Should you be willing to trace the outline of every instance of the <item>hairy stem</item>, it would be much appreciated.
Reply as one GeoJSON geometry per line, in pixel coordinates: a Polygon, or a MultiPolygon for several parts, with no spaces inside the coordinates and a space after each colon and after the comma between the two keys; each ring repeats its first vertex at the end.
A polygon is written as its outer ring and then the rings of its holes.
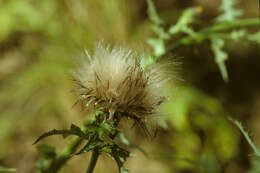
{"type": "Polygon", "coordinates": [[[86,173],[93,173],[94,169],[98,159],[99,155],[99,149],[97,146],[95,149],[94,147],[92,154],[90,162],[88,167],[86,173]]]}
{"type": "Polygon", "coordinates": [[[212,36],[212,34],[229,30],[237,28],[245,27],[260,26],[260,20],[257,18],[254,18],[250,19],[245,19],[237,20],[230,22],[225,22],[217,24],[214,25],[206,28],[199,31],[194,35],[184,37],[168,47],[167,49],[167,53],[168,53],[178,48],[183,45],[191,45],[198,42],[208,39],[212,36]]]}

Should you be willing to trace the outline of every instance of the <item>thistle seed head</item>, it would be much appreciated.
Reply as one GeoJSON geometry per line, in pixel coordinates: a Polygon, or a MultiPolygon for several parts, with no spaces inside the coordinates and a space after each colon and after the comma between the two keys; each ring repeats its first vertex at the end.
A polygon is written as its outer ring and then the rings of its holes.
{"type": "Polygon", "coordinates": [[[119,47],[109,48],[109,46],[104,46],[103,44],[99,44],[94,51],[93,55],[91,56],[87,53],[89,60],[82,63],[81,67],[74,73],[74,80],[77,85],[76,92],[78,96],[77,102],[84,106],[95,108],[104,108],[112,115],[116,114],[122,117],[132,118],[136,124],[142,126],[145,130],[146,128],[147,121],[159,113],[159,106],[165,101],[166,97],[162,93],[162,88],[171,77],[164,68],[165,64],[157,63],[145,69],[142,67],[140,59],[135,52],[119,47]]]}

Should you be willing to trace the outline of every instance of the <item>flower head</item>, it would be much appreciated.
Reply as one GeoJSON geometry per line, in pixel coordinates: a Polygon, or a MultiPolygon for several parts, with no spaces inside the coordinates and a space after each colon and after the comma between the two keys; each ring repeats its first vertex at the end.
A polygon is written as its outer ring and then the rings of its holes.
{"type": "Polygon", "coordinates": [[[104,108],[112,115],[116,114],[121,117],[125,117],[133,119],[135,123],[143,127],[146,127],[147,121],[151,120],[153,116],[159,113],[159,106],[164,102],[166,97],[162,94],[161,89],[164,84],[169,80],[169,76],[164,69],[162,64],[155,64],[146,69],[142,67],[140,59],[137,54],[127,49],[119,47],[110,48],[101,44],[96,47],[92,57],[87,53],[89,60],[82,63],[82,65],[74,75],[74,80],[77,85],[76,91],[78,94],[78,98],[77,102],[82,104],[84,106],[95,108],[104,108]]]}

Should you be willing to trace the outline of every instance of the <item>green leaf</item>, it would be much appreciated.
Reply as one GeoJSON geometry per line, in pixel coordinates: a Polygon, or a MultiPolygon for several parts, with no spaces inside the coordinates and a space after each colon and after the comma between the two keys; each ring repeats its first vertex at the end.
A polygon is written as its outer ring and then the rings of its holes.
{"type": "Polygon", "coordinates": [[[16,171],[16,169],[3,167],[4,166],[0,166],[0,172],[5,172],[3,171],[8,172],[12,172],[16,171]]]}
{"type": "Polygon", "coordinates": [[[238,2],[238,0],[222,0],[222,3],[219,9],[220,9],[220,11],[224,13],[219,16],[218,16],[216,20],[219,22],[224,22],[233,21],[242,15],[243,15],[243,11],[241,10],[235,9],[234,7],[238,2]]]}
{"type": "Polygon", "coordinates": [[[165,32],[164,28],[156,25],[152,27],[153,31],[157,34],[160,39],[165,40],[169,39],[170,37],[170,35],[169,34],[165,32]]]}
{"type": "Polygon", "coordinates": [[[119,133],[118,137],[119,135],[119,140],[124,144],[128,146],[132,145],[131,144],[131,142],[127,139],[123,133],[119,133]]]}
{"type": "Polygon", "coordinates": [[[228,75],[225,64],[226,59],[227,61],[228,55],[225,51],[223,51],[224,44],[224,40],[217,37],[211,37],[211,48],[215,55],[215,61],[217,64],[220,70],[223,80],[226,82],[228,81],[228,75]]]}
{"type": "Polygon", "coordinates": [[[101,149],[101,151],[105,152],[109,155],[114,158],[118,166],[120,173],[126,173],[128,172],[124,167],[123,165],[126,160],[130,155],[130,152],[122,148],[115,144],[110,144],[103,146],[101,149]]]}
{"type": "Polygon", "coordinates": [[[49,161],[48,160],[44,158],[40,158],[35,164],[36,168],[38,169],[38,173],[43,173],[47,171],[44,169],[46,169],[48,164],[49,164],[49,161]]]}
{"type": "Polygon", "coordinates": [[[156,11],[154,4],[152,0],[147,0],[148,7],[148,11],[147,12],[150,19],[154,24],[159,25],[163,24],[165,22],[161,19],[160,19],[156,11]]]}
{"type": "Polygon", "coordinates": [[[250,41],[256,42],[256,43],[260,44],[260,31],[256,32],[257,33],[247,35],[247,39],[250,41]]]}
{"type": "Polygon", "coordinates": [[[93,149],[97,146],[101,145],[102,143],[99,141],[90,141],[77,153],[75,154],[78,155],[83,154],[87,152],[88,152],[93,149]]]}
{"type": "Polygon", "coordinates": [[[128,173],[127,169],[126,169],[123,167],[120,168],[120,173],[128,173]]]}
{"type": "Polygon", "coordinates": [[[64,129],[66,130],[57,130],[55,129],[45,133],[40,136],[33,144],[33,145],[37,143],[41,140],[49,136],[57,135],[61,135],[65,138],[70,135],[74,135],[78,136],[82,138],[88,139],[88,135],[85,134],[80,128],[73,124],[72,124],[70,129],[68,130],[64,129]]]}
{"type": "Polygon", "coordinates": [[[40,153],[42,157],[47,158],[54,158],[56,155],[56,149],[55,147],[44,144],[40,144],[42,145],[37,146],[37,148],[40,153]]]}
{"type": "Polygon", "coordinates": [[[193,29],[188,26],[195,21],[195,17],[199,10],[199,8],[189,8],[185,10],[182,15],[179,19],[176,24],[170,27],[169,32],[169,33],[173,35],[182,32],[191,35],[195,34],[194,33],[193,29]]]}
{"type": "Polygon", "coordinates": [[[147,43],[152,47],[154,51],[154,55],[158,57],[159,57],[165,54],[166,50],[164,40],[160,39],[151,39],[147,40],[147,43]]]}
{"type": "Polygon", "coordinates": [[[232,40],[238,40],[246,36],[247,35],[246,30],[242,29],[238,30],[235,30],[231,32],[230,37],[232,40]]]}

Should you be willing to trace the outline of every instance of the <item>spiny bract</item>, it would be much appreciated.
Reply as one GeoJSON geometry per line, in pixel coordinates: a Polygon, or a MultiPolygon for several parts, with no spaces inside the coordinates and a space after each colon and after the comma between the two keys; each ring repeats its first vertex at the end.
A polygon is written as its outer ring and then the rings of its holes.
{"type": "Polygon", "coordinates": [[[89,60],[82,63],[81,67],[74,73],[74,80],[78,87],[74,90],[78,93],[78,98],[77,102],[85,106],[95,108],[104,108],[111,113],[120,115],[122,117],[127,117],[133,119],[137,125],[141,125],[143,129],[153,117],[159,113],[159,107],[165,98],[161,91],[161,87],[170,79],[170,75],[165,72],[164,64],[157,63],[145,69],[142,67],[140,59],[133,51],[120,47],[111,48],[100,43],[96,48],[92,57],[87,53],[89,60]]]}

